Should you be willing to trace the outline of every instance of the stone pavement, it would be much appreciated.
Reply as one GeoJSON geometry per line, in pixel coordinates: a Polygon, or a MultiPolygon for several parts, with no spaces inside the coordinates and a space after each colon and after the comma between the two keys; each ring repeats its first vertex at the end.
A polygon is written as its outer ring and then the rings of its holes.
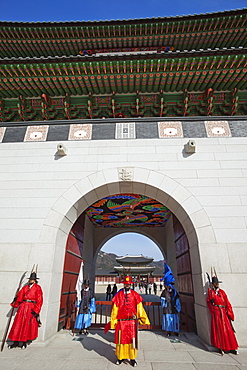
{"type": "MultiPolygon", "coordinates": [[[[113,330],[104,335],[103,330],[97,329],[91,329],[88,337],[83,335],[73,336],[69,331],[63,330],[57,333],[53,340],[47,345],[37,342],[33,342],[26,350],[16,349],[8,350],[6,346],[0,354],[0,370],[67,370],[71,369],[90,370],[125,370],[132,368],[128,362],[124,363],[119,366],[115,365],[116,358],[115,353],[115,345],[113,342],[113,330]]],[[[138,364],[137,369],[142,370],[236,370],[247,370],[247,348],[239,349],[240,355],[226,354],[223,356],[215,352],[209,352],[194,333],[182,333],[179,338],[179,342],[172,342],[175,338],[166,338],[162,331],[153,331],[141,330],[139,334],[140,346],[137,359],[138,364]]]]}

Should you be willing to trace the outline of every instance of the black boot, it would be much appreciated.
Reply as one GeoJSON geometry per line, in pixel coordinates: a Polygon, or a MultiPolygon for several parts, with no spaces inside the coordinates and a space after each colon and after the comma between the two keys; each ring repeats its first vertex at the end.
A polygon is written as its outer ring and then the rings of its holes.
{"type": "Polygon", "coordinates": [[[14,342],[10,345],[8,345],[8,349],[12,349],[18,347],[19,343],[20,342],[16,341],[14,342]]]}
{"type": "Polygon", "coordinates": [[[131,359],[133,360],[130,360],[130,364],[134,367],[138,366],[137,365],[137,361],[136,363],[135,359],[131,359]]]}
{"type": "Polygon", "coordinates": [[[27,347],[26,341],[25,343],[24,341],[21,347],[21,349],[26,349],[27,347]]]}

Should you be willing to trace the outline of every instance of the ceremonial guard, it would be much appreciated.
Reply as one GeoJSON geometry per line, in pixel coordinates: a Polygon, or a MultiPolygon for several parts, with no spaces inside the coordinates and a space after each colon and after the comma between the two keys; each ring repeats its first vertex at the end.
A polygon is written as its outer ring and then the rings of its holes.
{"type": "Polygon", "coordinates": [[[165,268],[163,282],[164,280],[164,289],[161,294],[160,299],[161,297],[161,305],[163,309],[162,326],[162,330],[165,330],[167,337],[171,336],[172,331],[176,336],[180,336],[179,335],[180,326],[178,313],[181,311],[181,306],[178,292],[176,290],[173,285],[175,279],[173,275],[170,267],[165,262],[164,266],[165,268]]]}
{"type": "Polygon", "coordinates": [[[232,323],[234,320],[234,315],[231,304],[229,301],[225,291],[219,288],[219,283],[221,283],[218,279],[215,271],[215,276],[212,277],[211,287],[208,288],[208,293],[207,302],[211,315],[211,341],[212,345],[219,349],[221,354],[228,353],[238,354],[238,343],[236,339],[235,332],[232,323]]]}
{"type": "Polygon", "coordinates": [[[38,285],[37,281],[39,278],[37,276],[37,265],[36,268],[36,272],[34,272],[34,266],[29,278],[28,284],[24,285],[24,286],[17,294],[15,298],[11,304],[11,307],[18,308],[13,325],[7,338],[14,343],[8,346],[8,348],[20,347],[24,350],[27,346],[27,342],[32,341],[38,337],[38,327],[42,325],[39,318],[39,314],[43,303],[43,294],[40,285],[38,285]]]}
{"type": "Polygon", "coordinates": [[[138,343],[138,322],[143,325],[150,325],[150,323],[142,303],[143,299],[138,293],[130,288],[133,283],[131,276],[126,276],[123,282],[124,288],[119,290],[112,300],[113,303],[110,322],[107,326],[105,333],[110,328],[115,330],[115,338],[117,362],[115,363],[118,365],[122,363],[124,359],[130,359],[130,362],[133,367],[137,366],[135,359],[137,355],[138,343]]]}
{"type": "Polygon", "coordinates": [[[78,312],[75,323],[75,329],[79,329],[81,331],[86,335],[90,334],[89,333],[88,329],[91,325],[92,317],[92,313],[96,312],[96,308],[95,297],[94,293],[90,287],[89,289],[89,281],[88,279],[84,279],[83,284],[83,288],[81,291],[81,299],[78,303],[77,305],[78,309],[78,312]]]}

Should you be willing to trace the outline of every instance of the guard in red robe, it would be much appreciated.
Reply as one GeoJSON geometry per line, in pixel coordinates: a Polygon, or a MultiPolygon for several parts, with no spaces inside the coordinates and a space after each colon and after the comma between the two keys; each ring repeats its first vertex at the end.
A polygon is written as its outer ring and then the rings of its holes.
{"type": "Polygon", "coordinates": [[[225,353],[230,352],[238,355],[238,344],[236,339],[234,330],[232,325],[232,321],[234,321],[234,314],[230,303],[226,294],[223,290],[219,288],[219,283],[218,279],[215,275],[212,279],[212,289],[208,288],[208,294],[207,303],[212,317],[211,324],[211,341],[212,345],[219,349],[222,355],[225,353]]]}
{"type": "Polygon", "coordinates": [[[116,355],[118,359],[116,363],[118,365],[122,363],[124,359],[130,359],[130,363],[134,368],[137,364],[135,360],[137,355],[138,329],[138,321],[143,325],[150,325],[150,323],[142,303],[143,299],[139,294],[130,288],[130,286],[133,282],[130,276],[126,276],[124,281],[125,287],[117,292],[117,294],[112,298],[113,305],[112,307],[110,325],[111,329],[115,329],[115,333],[116,355]]]}
{"type": "Polygon", "coordinates": [[[11,304],[12,307],[18,308],[13,325],[8,336],[9,340],[14,342],[13,344],[8,346],[8,348],[12,348],[21,346],[22,350],[27,347],[27,341],[32,341],[38,337],[38,327],[42,325],[39,319],[39,315],[43,302],[43,295],[41,287],[37,283],[37,277],[35,272],[32,272],[29,278],[28,284],[23,287],[18,293],[14,300],[11,304]]]}

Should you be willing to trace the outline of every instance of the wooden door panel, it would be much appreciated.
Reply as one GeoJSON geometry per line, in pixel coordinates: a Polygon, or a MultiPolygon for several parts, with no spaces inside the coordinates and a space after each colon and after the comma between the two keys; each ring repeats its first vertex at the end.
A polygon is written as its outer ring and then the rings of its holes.
{"type": "Polygon", "coordinates": [[[85,216],[81,215],[72,227],[67,239],[64,266],[62,286],[61,292],[60,307],[60,311],[58,329],[65,328],[69,329],[74,326],[75,314],[75,308],[76,292],[75,288],[81,264],[82,260],[82,255],[84,232],[84,222],[85,216]]]}
{"type": "Polygon", "coordinates": [[[187,331],[191,331],[196,332],[196,325],[194,307],[194,293],[192,277],[190,255],[188,239],[182,226],[178,219],[173,215],[174,242],[175,246],[176,257],[177,265],[177,273],[178,289],[180,296],[181,304],[182,308],[180,316],[181,325],[181,329],[187,331]]]}

